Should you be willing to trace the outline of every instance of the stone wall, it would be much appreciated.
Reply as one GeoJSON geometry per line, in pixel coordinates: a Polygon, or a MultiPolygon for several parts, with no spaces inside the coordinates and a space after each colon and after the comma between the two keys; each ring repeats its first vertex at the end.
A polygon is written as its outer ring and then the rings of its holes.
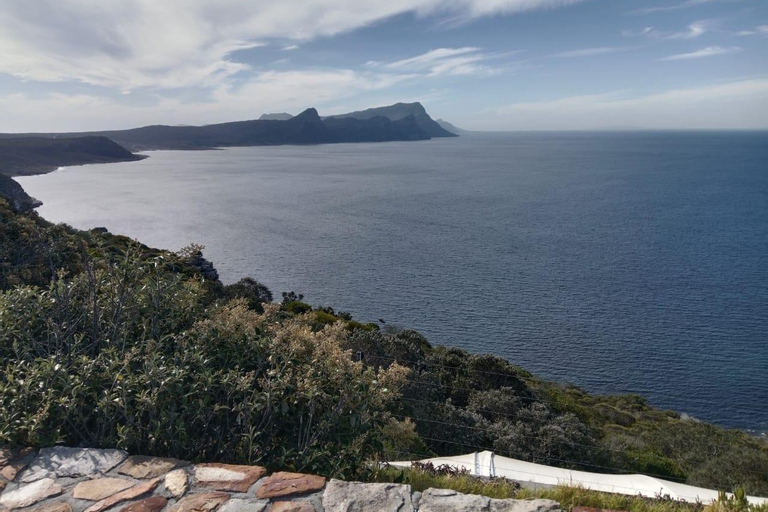
{"type": "Polygon", "coordinates": [[[263,467],[209,463],[194,465],[174,459],[129,455],[119,450],[54,447],[37,451],[0,449],[0,511],[19,510],[26,512],[323,512],[451,512],[473,511],[494,512],[559,512],[559,504],[549,500],[498,500],[441,489],[428,489],[424,493],[412,492],[410,486],[397,484],[346,482],[313,475],[279,472],[269,475],[263,467]]]}

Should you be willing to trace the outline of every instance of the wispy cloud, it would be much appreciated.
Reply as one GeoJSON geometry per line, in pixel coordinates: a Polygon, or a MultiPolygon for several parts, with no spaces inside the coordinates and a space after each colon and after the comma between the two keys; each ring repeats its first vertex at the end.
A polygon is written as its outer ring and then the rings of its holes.
{"type": "Polygon", "coordinates": [[[500,71],[500,67],[486,64],[488,61],[497,60],[512,55],[521,53],[521,51],[498,53],[484,53],[480,47],[463,47],[461,48],[442,48],[434,49],[416,56],[388,63],[371,61],[366,64],[371,67],[381,67],[385,69],[394,71],[426,74],[430,76],[480,74],[491,74],[500,71]]]}
{"type": "Polygon", "coordinates": [[[689,25],[685,31],[674,33],[667,36],[666,35],[666,39],[692,39],[697,38],[701,36],[707,32],[712,24],[711,22],[702,21],[698,21],[689,25]]]}
{"type": "Polygon", "coordinates": [[[549,55],[549,57],[560,58],[574,58],[587,57],[608,54],[625,51],[629,48],[623,47],[596,47],[594,48],[586,48],[562,52],[549,55]]]}
{"type": "Polygon", "coordinates": [[[741,47],[732,47],[710,46],[693,52],[672,55],[659,59],[661,61],[673,61],[695,59],[724,55],[734,53],[740,51],[741,47]]]}
{"type": "Polygon", "coordinates": [[[688,0],[683,2],[667,6],[658,6],[637,9],[631,12],[634,14],[649,14],[653,13],[674,11],[694,7],[701,5],[718,1],[719,0],[688,0]]]}
{"type": "Polygon", "coordinates": [[[281,51],[291,51],[296,50],[300,48],[300,47],[301,46],[293,44],[295,45],[291,45],[285,46],[282,48],[281,47],[281,51]]]}
{"type": "Polygon", "coordinates": [[[668,32],[660,31],[653,27],[645,27],[639,30],[625,30],[621,34],[628,37],[634,37],[643,36],[655,40],[681,40],[694,39],[699,37],[710,31],[712,27],[716,25],[716,20],[702,20],[690,24],[685,30],[677,32],[668,32]]]}
{"type": "Polygon", "coordinates": [[[768,36],[768,25],[761,25],[749,30],[744,30],[737,33],[737,35],[742,36],[751,36],[753,35],[768,36]]]}
{"type": "Polygon", "coordinates": [[[467,19],[559,7],[585,0],[346,0],[220,1],[214,5],[208,0],[124,0],[117,2],[100,2],[97,10],[91,1],[75,0],[36,0],[33,9],[28,0],[3,0],[0,23],[0,72],[27,80],[46,81],[73,81],[128,90],[140,88],[164,89],[191,86],[212,87],[249,68],[234,56],[236,51],[255,47],[270,41],[303,41],[349,32],[398,15],[412,13],[422,17],[450,15],[467,19]]]}

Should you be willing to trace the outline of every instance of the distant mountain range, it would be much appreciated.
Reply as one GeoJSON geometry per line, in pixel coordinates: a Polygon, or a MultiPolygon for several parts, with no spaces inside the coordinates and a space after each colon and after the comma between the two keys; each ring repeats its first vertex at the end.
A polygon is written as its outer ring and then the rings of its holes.
{"type": "MultiPolygon", "coordinates": [[[[456,135],[442,128],[430,117],[420,103],[405,104],[399,103],[391,106],[329,117],[322,119],[313,107],[294,117],[284,113],[264,115],[262,119],[198,126],[178,126],[156,125],[124,130],[70,133],[49,133],[23,134],[24,137],[47,138],[70,138],[88,136],[106,137],[131,151],[165,149],[188,150],[238,146],[335,143],[342,142],[370,142],[427,140],[433,137],[451,137],[456,135]]],[[[19,137],[23,135],[0,134],[0,138],[19,137]]]]}
{"type": "Polygon", "coordinates": [[[358,142],[411,141],[427,140],[436,137],[453,137],[457,135],[442,127],[430,117],[420,103],[398,103],[394,105],[322,118],[313,107],[296,116],[285,113],[264,114],[261,119],[199,126],[178,126],[156,125],[124,130],[66,133],[0,134],[0,172],[9,175],[34,174],[48,172],[60,166],[137,160],[144,157],[131,153],[135,151],[167,149],[178,150],[194,150],[240,146],[358,142]]]}

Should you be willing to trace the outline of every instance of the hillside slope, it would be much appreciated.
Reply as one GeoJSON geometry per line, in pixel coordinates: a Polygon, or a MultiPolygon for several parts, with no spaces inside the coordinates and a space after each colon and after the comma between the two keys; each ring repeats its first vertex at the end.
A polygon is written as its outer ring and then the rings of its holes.
{"type": "Polygon", "coordinates": [[[130,161],[140,160],[145,157],[139,155],[135,155],[106,137],[92,136],[74,138],[53,138],[33,137],[0,139],[0,172],[9,176],[18,175],[28,175],[49,172],[61,166],[130,161]]]}

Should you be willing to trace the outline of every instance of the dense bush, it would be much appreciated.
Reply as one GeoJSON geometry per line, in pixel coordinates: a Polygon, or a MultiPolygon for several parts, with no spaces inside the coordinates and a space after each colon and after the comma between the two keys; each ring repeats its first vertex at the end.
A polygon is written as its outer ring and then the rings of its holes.
{"type": "Polygon", "coordinates": [[[312,308],[299,293],[284,292],[281,305],[272,303],[270,290],[250,277],[224,287],[196,245],[179,254],[158,251],[107,233],[86,233],[45,222],[33,212],[15,213],[0,201],[0,441],[39,446],[57,444],[121,447],[137,453],[173,456],[188,459],[253,463],[344,476],[361,473],[368,459],[399,460],[484,450],[550,465],[608,472],[642,472],[727,491],[742,484],[750,494],[768,494],[768,447],[765,441],[655,409],[638,396],[593,396],[575,387],[546,382],[498,357],[432,345],[416,331],[361,323],[329,307],[312,308]]]}
{"type": "Polygon", "coordinates": [[[356,475],[381,445],[381,427],[388,423],[387,404],[396,397],[407,370],[397,365],[376,371],[356,361],[343,347],[349,334],[342,324],[315,330],[308,315],[285,318],[270,304],[262,315],[249,308],[246,298],[204,307],[202,282],[168,270],[163,258],[144,259],[137,247],[120,257],[84,258],[84,271],[69,277],[63,270],[45,287],[18,286],[0,295],[0,441],[35,446],[58,444],[124,448],[132,452],[171,456],[189,459],[254,463],[338,475],[356,475]]]}

